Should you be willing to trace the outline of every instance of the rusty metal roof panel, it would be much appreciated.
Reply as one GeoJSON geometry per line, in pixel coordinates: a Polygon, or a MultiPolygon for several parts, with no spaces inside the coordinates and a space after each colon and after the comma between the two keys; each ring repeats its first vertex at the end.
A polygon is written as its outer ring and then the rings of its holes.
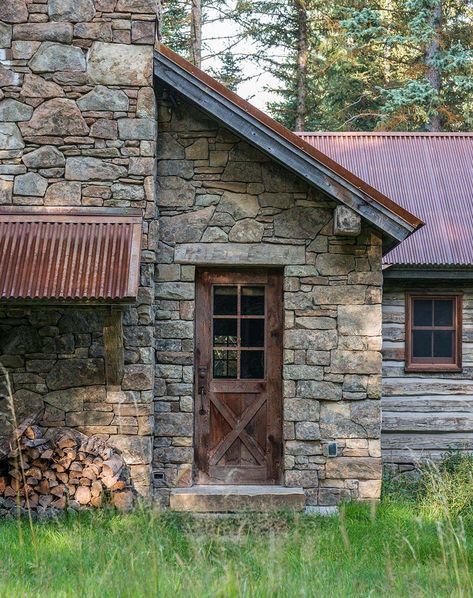
{"type": "Polygon", "coordinates": [[[407,210],[416,214],[425,222],[425,226],[409,237],[384,257],[384,264],[415,266],[473,266],[473,133],[377,133],[305,133],[299,134],[303,139],[341,164],[407,210]]]}
{"type": "Polygon", "coordinates": [[[137,295],[141,238],[141,218],[135,213],[112,210],[107,211],[86,208],[77,210],[0,209],[0,300],[20,300],[99,301],[108,302],[132,300],[137,295]]]}

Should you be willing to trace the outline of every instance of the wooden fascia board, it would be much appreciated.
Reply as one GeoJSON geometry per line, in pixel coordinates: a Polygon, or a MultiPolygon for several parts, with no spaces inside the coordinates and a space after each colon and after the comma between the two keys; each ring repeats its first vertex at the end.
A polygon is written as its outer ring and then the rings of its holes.
{"type": "Polygon", "coordinates": [[[471,268],[426,268],[417,267],[409,268],[407,267],[399,268],[392,266],[383,269],[383,278],[386,280],[408,281],[419,282],[423,281],[428,282],[463,281],[473,282],[473,264],[471,268]]]}
{"type": "Polygon", "coordinates": [[[314,159],[308,154],[279,135],[250,114],[208,86],[158,51],[155,55],[155,76],[162,82],[178,92],[210,116],[278,162],[304,180],[353,210],[379,230],[395,240],[394,244],[388,243],[389,249],[409,236],[416,228],[366,194],[354,185],[314,159]]]}

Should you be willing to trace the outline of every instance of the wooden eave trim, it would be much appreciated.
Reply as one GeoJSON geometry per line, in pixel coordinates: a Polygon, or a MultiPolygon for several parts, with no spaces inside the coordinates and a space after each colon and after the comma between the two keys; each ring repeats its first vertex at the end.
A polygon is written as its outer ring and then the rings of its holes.
{"type": "Polygon", "coordinates": [[[219,122],[312,185],[317,187],[342,203],[350,207],[380,230],[399,242],[423,225],[422,221],[348,171],[287,129],[161,44],[160,51],[155,53],[155,74],[158,79],[180,93],[213,118],[219,122]]]}
{"type": "Polygon", "coordinates": [[[383,278],[386,280],[398,280],[434,282],[439,282],[455,280],[469,282],[473,282],[473,265],[468,268],[452,268],[446,269],[424,268],[398,268],[394,265],[383,269],[383,278]]]}

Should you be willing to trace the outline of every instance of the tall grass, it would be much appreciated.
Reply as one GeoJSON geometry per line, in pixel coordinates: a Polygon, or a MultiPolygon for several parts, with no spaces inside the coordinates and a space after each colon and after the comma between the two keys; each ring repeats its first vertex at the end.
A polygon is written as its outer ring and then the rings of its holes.
{"type": "MultiPolygon", "coordinates": [[[[74,515],[70,513],[58,520],[33,522],[29,508],[27,518],[0,522],[0,598],[135,597],[293,597],[443,597],[466,598],[473,595],[472,569],[473,557],[473,457],[450,455],[439,465],[427,467],[419,479],[407,483],[387,481],[385,496],[379,505],[349,503],[341,507],[340,516],[328,518],[298,514],[242,515],[238,517],[202,519],[141,507],[126,516],[105,510],[74,515]]],[[[11,389],[5,372],[13,425],[16,426],[11,389]]],[[[24,470],[20,454],[19,468],[24,470]]]]}
{"type": "Polygon", "coordinates": [[[415,505],[385,502],[373,510],[369,505],[347,504],[342,509],[341,516],[328,518],[289,514],[267,515],[245,515],[233,518],[204,520],[143,508],[125,516],[106,511],[83,514],[77,517],[35,524],[35,540],[26,521],[20,523],[23,540],[20,545],[18,522],[0,523],[0,596],[68,597],[85,596],[92,598],[119,596],[252,597],[310,597],[314,596],[345,597],[365,596],[464,597],[473,595],[470,570],[473,557],[472,527],[439,527],[435,521],[421,516],[415,505]],[[38,545],[38,561],[34,556],[33,543],[38,545]]]}

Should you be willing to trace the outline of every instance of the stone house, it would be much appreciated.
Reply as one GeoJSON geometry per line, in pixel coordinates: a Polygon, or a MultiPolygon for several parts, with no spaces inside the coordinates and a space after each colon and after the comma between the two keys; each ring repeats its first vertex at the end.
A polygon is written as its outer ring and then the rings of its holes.
{"type": "MultiPolygon", "coordinates": [[[[35,413],[44,428],[73,427],[88,435],[100,435],[124,453],[136,490],[178,508],[221,508],[221,495],[235,499],[252,492],[262,504],[333,505],[346,498],[378,499],[381,486],[381,413],[383,257],[423,224],[395,195],[381,192],[369,179],[290,132],[156,41],[156,0],[5,0],[0,7],[0,346],[4,393],[12,392],[18,419],[35,413]]],[[[0,439],[11,434],[11,417],[0,401],[0,439]]]]}

